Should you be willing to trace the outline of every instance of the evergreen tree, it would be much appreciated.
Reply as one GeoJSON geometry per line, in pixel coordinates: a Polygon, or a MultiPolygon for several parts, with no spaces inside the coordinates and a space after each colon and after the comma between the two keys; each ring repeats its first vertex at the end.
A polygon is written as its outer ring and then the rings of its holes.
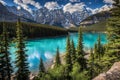
{"type": "Polygon", "coordinates": [[[61,65],[60,55],[59,52],[59,48],[57,48],[57,50],[55,60],[55,67],[59,67],[57,66],[61,65]]]}
{"type": "Polygon", "coordinates": [[[98,51],[97,49],[98,55],[98,57],[100,61],[101,55],[101,38],[99,34],[98,39],[98,44],[97,42],[98,46],[97,44],[98,51]]]}
{"type": "Polygon", "coordinates": [[[114,8],[110,11],[112,11],[112,17],[107,21],[109,21],[108,24],[108,31],[107,31],[109,43],[108,44],[109,49],[108,50],[111,55],[113,54],[113,56],[114,56],[120,60],[120,0],[113,0],[116,2],[112,5],[114,5],[114,8]]]}
{"type": "Polygon", "coordinates": [[[97,44],[95,42],[94,49],[94,57],[97,58],[98,58],[98,55],[96,54],[97,52],[97,44]]]}
{"type": "Polygon", "coordinates": [[[94,69],[94,62],[95,58],[94,60],[94,54],[92,48],[91,50],[89,60],[89,72],[90,80],[94,79],[92,78],[96,76],[93,74],[95,74],[94,69]]]}
{"type": "Polygon", "coordinates": [[[101,43],[101,38],[100,33],[98,37],[97,44],[95,46],[96,48],[95,53],[96,51],[96,55],[99,60],[101,59],[104,53],[102,44],[101,43]]]}
{"type": "Polygon", "coordinates": [[[5,55],[3,51],[2,39],[2,35],[0,35],[0,76],[1,74],[0,80],[4,80],[5,76],[5,67],[4,69],[5,65],[5,55]]]}
{"type": "Polygon", "coordinates": [[[72,39],[71,44],[71,58],[72,64],[74,64],[76,60],[76,52],[74,44],[74,41],[72,39]]]}
{"type": "Polygon", "coordinates": [[[95,68],[94,72],[96,75],[100,73],[102,70],[103,65],[101,64],[105,61],[102,60],[105,53],[104,47],[101,43],[101,36],[99,34],[97,42],[94,46],[94,70],[95,68]]]}
{"type": "Polygon", "coordinates": [[[81,28],[82,27],[79,28],[78,37],[79,35],[78,40],[77,51],[76,55],[77,59],[76,57],[78,63],[81,65],[81,69],[83,72],[83,69],[86,69],[86,59],[84,57],[83,44],[83,39],[82,35],[83,35],[81,28]]]}
{"type": "Polygon", "coordinates": [[[39,72],[42,73],[40,72],[45,73],[45,69],[44,64],[42,58],[40,58],[39,72]]]}
{"type": "Polygon", "coordinates": [[[15,64],[16,62],[17,72],[16,71],[17,75],[16,78],[17,76],[17,80],[28,80],[29,78],[29,71],[28,67],[29,69],[27,59],[27,54],[24,52],[26,51],[25,48],[25,43],[24,39],[25,39],[23,36],[22,27],[22,23],[21,25],[20,19],[18,19],[17,24],[16,37],[15,41],[16,43],[16,47],[17,49],[16,54],[17,58],[16,56],[16,60],[15,64]]]}
{"type": "Polygon", "coordinates": [[[105,51],[104,47],[101,42],[101,38],[100,34],[99,34],[97,42],[94,46],[95,59],[96,58],[100,59],[99,60],[99,62],[105,53],[105,51]]]}
{"type": "Polygon", "coordinates": [[[66,75],[65,75],[68,80],[70,77],[70,73],[72,69],[71,54],[71,50],[70,43],[70,37],[68,35],[67,41],[66,52],[65,59],[66,63],[65,72],[66,75]]]}
{"type": "Polygon", "coordinates": [[[1,59],[0,63],[1,61],[0,65],[1,64],[2,73],[1,73],[3,78],[1,79],[5,78],[3,79],[11,80],[12,67],[10,61],[10,57],[9,56],[10,54],[8,50],[9,50],[9,44],[8,33],[5,25],[3,21],[3,30],[1,42],[1,51],[0,49],[1,56],[0,54],[1,58],[0,61],[1,59]]]}
{"type": "Polygon", "coordinates": [[[4,23],[3,24],[3,35],[2,33],[3,37],[3,43],[2,41],[3,46],[3,50],[5,54],[5,64],[6,78],[9,80],[11,80],[12,66],[11,65],[10,58],[9,54],[10,56],[9,49],[9,39],[7,30],[4,23]]]}
{"type": "MultiPolygon", "coordinates": [[[[42,58],[40,58],[40,64],[39,64],[39,73],[37,77],[35,77],[35,80],[46,80],[47,79],[47,73],[45,72],[45,67],[44,67],[44,64],[42,58]]],[[[49,79],[52,80],[50,78],[49,79]]],[[[49,76],[50,77],[50,76],[49,76]]]]}
{"type": "Polygon", "coordinates": [[[113,4],[113,9],[111,11],[112,13],[111,18],[108,19],[107,27],[108,25],[107,33],[108,41],[106,53],[104,57],[104,62],[105,60],[104,64],[105,62],[105,67],[106,65],[108,69],[114,62],[115,62],[120,60],[120,0],[112,0],[116,3],[113,4]]]}

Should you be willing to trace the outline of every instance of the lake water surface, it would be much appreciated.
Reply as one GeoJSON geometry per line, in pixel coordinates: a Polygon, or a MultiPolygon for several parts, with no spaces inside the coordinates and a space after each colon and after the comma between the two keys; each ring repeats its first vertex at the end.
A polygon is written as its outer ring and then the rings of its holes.
{"type": "MultiPolygon", "coordinates": [[[[26,49],[29,51],[25,52],[28,54],[28,60],[31,72],[32,71],[38,70],[39,63],[40,57],[45,61],[43,62],[45,62],[51,59],[55,56],[56,52],[56,48],[59,47],[60,53],[63,54],[65,53],[66,45],[66,36],[61,36],[59,37],[44,38],[38,39],[27,40],[26,49]]],[[[96,42],[99,34],[101,34],[101,38],[102,44],[103,44],[107,43],[106,34],[102,33],[84,33],[83,36],[84,49],[89,49],[94,47],[94,45],[96,42]]],[[[78,35],[77,33],[71,33],[70,36],[70,38],[74,40],[75,46],[77,45],[78,35]]],[[[15,49],[16,48],[12,47],[11,46],[10,51],[12,54],[12,59],[14,62],[15,58],[15,55],[12,53],[15,53],[15,49]]]]}

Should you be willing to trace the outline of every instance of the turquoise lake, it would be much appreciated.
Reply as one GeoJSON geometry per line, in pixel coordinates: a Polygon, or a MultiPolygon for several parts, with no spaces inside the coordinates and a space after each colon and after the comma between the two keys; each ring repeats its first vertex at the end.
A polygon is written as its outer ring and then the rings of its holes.
{"type": "MultiPolygon", "coordinates": [[[[32,71],[37,71],[38,69],[40,57],[45,61],[43,62],[47,62],[47,61],[52,59],[55,56],[56,52],[56,48],[59,47],[59,50],[61,54],[64,54],[65,53],[66,45],[66,36],[60,36],[58,37],[44,38],[27,40],[27,42],[26,46],[27,52],[26,52],[28,55],[28,60],[31,72],[32,71]]],[[[107,43],[106,34],[102,33],[84,33],[83,36],[84,49],[87,50],[94,47],[94,45],[97,41],[98,36],[99,34],[101,35],[101,39],[102,43],[103,44],[107,43]]],[[[75,45],[77,45],[78,35],[77,33],[71,33],[70,36],[70,38],[74,40],[75,45]]],[[[13,53],[15,53],[15,49],[16,48],[12,47],[11,46],[10,51],[12,54],[12,57],[11,55],[13,62],[15,59],[15,55],[13,53]]]]}

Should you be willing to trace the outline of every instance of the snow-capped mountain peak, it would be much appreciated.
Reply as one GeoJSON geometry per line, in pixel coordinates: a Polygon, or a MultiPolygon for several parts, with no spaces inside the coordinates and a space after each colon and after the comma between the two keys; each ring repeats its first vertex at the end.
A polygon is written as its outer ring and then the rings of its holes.
{"type": "Polygon", "coordinates": [[[89,8],[83,4],[82,3],[80,4],[76,4],[74,5],[70,3],[67,4],[67,5],[61,8],[56,4],[53,5],[57,8],[53,9],[49,9],[47,8],[48,6],[47,4],[47,7],[43,7],[39,9],[31,11],[33,12],[32,14],[26,10],[22,8],[21,7],[18,11],[17,7],[13,6],[6,6],[9,12],[11,12],[16,15],[21,16],[28,19],[33,20],[36,22],[43,24],[55,25],[58,26],[67,27],[72,26],[76,26],[80,25],[80,22],[91,15],[94,14],[104,11],[107,11],[111,9],[113,7],[110,5],[104,5],[103,7],[94,9],[89,8]],[[81,7],[78,7],[79,6],[81,7]]]}

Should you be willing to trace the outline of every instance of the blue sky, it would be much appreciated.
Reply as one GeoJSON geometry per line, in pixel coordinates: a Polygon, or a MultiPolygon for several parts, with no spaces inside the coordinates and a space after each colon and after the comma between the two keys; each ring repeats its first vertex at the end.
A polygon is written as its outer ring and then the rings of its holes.
{"type": "Polygon", "coordinates": [[[94,11],[96,10],[94,9],[99,10],[101,8],[107,8],[109,7],[105,6],[114,2],[111,0],[0,0],[0,2],[4,4],[4,5],[15,6],[19,9],[22,8],[30,12],[31,14],[34,8],[35,9],[39,9],[43,7],[45,7],[50,10],[55,9],[62,8],[65,12],[67,11],[71,13],[73,13],[73,12],[81,10],[84,6],[85,7],[89,10],[94,11]]]}
{"type": "MultiPolygon", "coordinates": [[[[93,8],[98,8],[106,4],[104,2],[103,0],[34,0],[35,2],[39,2],[41,6],[45,6],[43,5],[47,2],[51,2],[52,1],[56,2],[60,5],[64,5],[68,3],[72,3],[72,4],[84,2],[88,7],[93,8]]],[[[17,5],[12,1],[14,0],[2,0],[4,1],[8,4],[6,5],[14,6],[12,5],[17,5]]],[[[26,1],[27,1],[28,0],[26,0],[26,1]]]]}

